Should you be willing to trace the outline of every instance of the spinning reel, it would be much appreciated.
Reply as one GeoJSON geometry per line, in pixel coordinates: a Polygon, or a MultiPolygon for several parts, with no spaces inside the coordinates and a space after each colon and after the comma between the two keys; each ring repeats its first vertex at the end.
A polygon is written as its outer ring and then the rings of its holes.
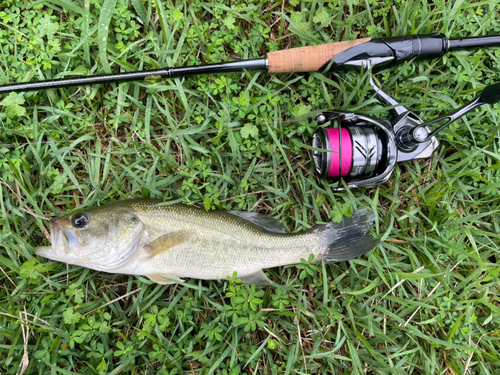
{"type": "Polygon", "coordinates": [[[464,106],[450,113],[425,123],[415,114],[377,87],[370,73],[370,84],[374,89],[378,97],[394,108],[395,118],[391,121],[348,112],[332,111],[326,111],[318,114],[316,118],[317,124],[326,126],[318,129],[314,135],[312,144],[314,148],[322,149],[327,151],[313,151],[313,158],[318,176],[345,180],[348,188],[381,184],[385,183],[391,175],[397,162],[430,157],[439,144],[435,135],[453,122],[473,109],[485,104],[493,104],[500,101],[500,83],[486,87],[477,98],[464,106]],[[446,121],[434,131],[429,130],[429,125],[446,121]]]}

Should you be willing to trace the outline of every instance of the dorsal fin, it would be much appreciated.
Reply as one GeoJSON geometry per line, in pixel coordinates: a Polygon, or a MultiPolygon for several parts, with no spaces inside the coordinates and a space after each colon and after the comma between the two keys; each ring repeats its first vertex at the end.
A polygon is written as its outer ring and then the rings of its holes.
{"type": "Polygon", "coordinates": [[[262,214],[245,211],[227,211],[231,214],[237,216],[254,224],[260,228],[265,231],[277,233],[286,233],[286,232],[282,224],[277,220],[271,217],[262,214]]]}

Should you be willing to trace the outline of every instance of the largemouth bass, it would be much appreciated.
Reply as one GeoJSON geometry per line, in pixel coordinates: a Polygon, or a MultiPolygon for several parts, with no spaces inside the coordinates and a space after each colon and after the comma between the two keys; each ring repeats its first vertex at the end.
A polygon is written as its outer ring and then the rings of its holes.
{"type": "Polygon", "coordinates": [[[160,206],[161,200],[139,199],[118,202],[78,212],[50,221],[52,246],[36,247],[36,254],[54,260],[81,266],[100,271],[146,276],[159,284],[182,282],[182,278],[213,279],[225,279],[236,271],[239,278],[245,283],[263,285],[272,284],[262,269],[300,263],[301,258],[307,259],[312,253],[316,262],[324,259],[327,263],[340,262],[360,256],[378,245],[379,241],[366,233],[373,223],[374,215],[367,210],[359,210],[339,224],[333,223],[319,225],[302,233],[288,234],[277,220],[257,213],[233,211],[207,211],[201,208],[180,204],[160,206]]]}

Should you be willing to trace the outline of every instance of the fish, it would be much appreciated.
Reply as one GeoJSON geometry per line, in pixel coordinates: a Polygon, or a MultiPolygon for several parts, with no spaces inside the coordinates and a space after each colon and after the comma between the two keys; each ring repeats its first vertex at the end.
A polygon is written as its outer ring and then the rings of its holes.
{"type": "Polygon", "coordinates": [[[315,262],[337,263],[354,258],[366,253],[379,245],[380,241],[367,233],[374,221],[374,214],[366,209],[355,211],[350,218],[346,217],[339,223],[320,224],[300,233],[286,233],[284,228],[276,219],[259,213],[240,211],[210,210],[180,203],[167,205],[161,200],[147,199],[133,199],[120,201],[76,212],[50,221],[51,246],[42,246],[35,249],[37,255],[53,260],[105,272],[145,276],[159,284],[168,284],[184,282],[184,278],[211,280],[223,280],[235,273],[242,283],[261,285],[270,285],[274,283],[264,274],[263,269],[300,263],[302,259],[307,259],[313,253],[315,262]]]}

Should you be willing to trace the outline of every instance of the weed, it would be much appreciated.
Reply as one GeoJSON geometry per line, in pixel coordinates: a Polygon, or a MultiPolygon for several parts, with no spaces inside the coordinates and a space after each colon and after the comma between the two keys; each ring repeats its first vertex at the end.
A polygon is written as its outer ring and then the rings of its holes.
{"type": "MultiPolygon", "coordinates": [[[[309,145],[317,124],[309,119],[321,109],[344,109],[382,117],[390,116],[368,89],[367,77],[352,69],[330,75],[308,74],[271,75],[260,71],[116,84],[10,94],[0,98],[0,343],[0,373],[11,374],[77,373],[82,374],[199,374],[385,373],[497,373],[500,361],[497,334],[500,323],[498,288],[500,152],[498,125],[499,106],[484,107],[439,134],[441,145],[432,158],[400,164],[388,184],[334,194],[329,181],[315,178],[309,145]],[[207,209],[251,210],[276,217],[291,232],[298,232],[367,207],[379,213],[374,230],[385,243],[362,258],[331,266],[306,259],[300,265],[266,270],[277,285],[262,287],[243,285],[234,274],[227,282],[188,280],[181,285],[161,286],[141,277],[101,273],[36,257],[33,246],[48,245],[47,220],[79,206],[88,207],[140,196],[203,205],[207,209]]],[[[457,37],[500,33],[497,1],[465,2],[410,0],[327,2],[197,1],[78,0],[24,1],[0,0],[0,83],[7,83],[255,58],[279,49],[359,38],[438,32],[457,37]]],[[[500,51],[494,49],[456,52],[438,59],[377,68],[374,75],[387,92],[428,120],[470,101],[483,86],[499,81],[500,51]]]]}

